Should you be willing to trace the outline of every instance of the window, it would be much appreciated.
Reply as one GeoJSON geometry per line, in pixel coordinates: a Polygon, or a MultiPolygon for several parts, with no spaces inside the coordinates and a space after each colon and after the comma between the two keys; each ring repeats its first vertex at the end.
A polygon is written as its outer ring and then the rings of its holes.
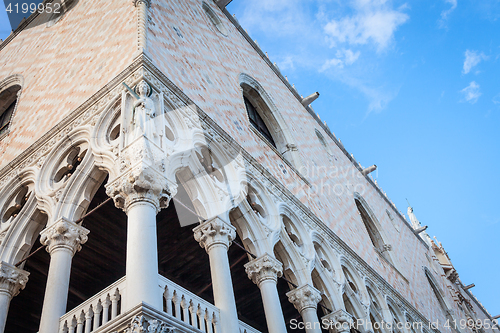
{"type": "Polygon", "coordinates": [[[0,135],[7,133],[13,114],[17,104],[18,98],[18,94],[21,89],[21,85],[14,85],[4,90],[0,94],[0,135]]]}
{"type": "Polygon", "coordinates": [[[332,152],[332,151],[324,137],[317,129],[315,129],[315,133],[317,137],[321,144],[329,155],[333,155],[332,152]]]}
{"type": "Polygon", "coordinates": [[[359,196],[359,194],[356,194],[355,201],[358,211],[372,243],[373,245],[384,258],[392,264],[394,264],[389,254],[392,248],[389,244],[385,244],[384,240],[382,236],[381,232],[375,217],[364,200],[364,199],[359,196]]]}
{"type": "Polygon", "coordinates": [[[244,100],[246,108],[249,118],[250,122],[276,149],[276,145],[272,137],[270,132],[261,116],[259,114],[255,106],[245,97],[244,96],[244,100]]]}
{"type": "Polygon", "coordinates": [[[249,124],[248,127],[271,148],[276,151],[283,160],[296,171],[302,169],[302,161],[297,146],[294,142],[294,137],[287,123],[271,97],[259,83],[254,79],[246,74],[242,73],[238,76],[243,99],[241,100],[242,104],[242,113],[245,106],[249,124]]]}
{"type": "Polygon", "coordinates": [[[220,19],[210,7],[207,3],[203,2],[202,6],[205,12],[209,19],[212,23],[222,35],[227,36],[228,32],[225,26],[220,19]]]}

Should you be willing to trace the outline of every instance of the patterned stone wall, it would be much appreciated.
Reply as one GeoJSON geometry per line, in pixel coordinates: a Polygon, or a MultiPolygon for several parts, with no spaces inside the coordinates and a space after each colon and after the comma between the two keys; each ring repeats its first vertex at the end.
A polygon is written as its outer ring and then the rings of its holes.
{"type": "Polygon", "coordinates": [[[10,41],[7,38],[0,48],[0,82],[10,75],[19,74],[25,79],[16,113],[14,116],[10,134],[0,141],[0,167],[4,166],[72,111],[95,93],[132,62],[132,56],[136,49],[135,7],[131,1],[81,1],[59,21],[49,28],[45,22],[48,14],[41,14],[26,28],[10,41]]]}
{"type": "MultiPolygon", "coordinates": [[[[306,110],[269,65],[218,7],[211,1],[206,1],[224,25],[224,34],[212,23],[202,7],[203,2],[199,0],[178,1],[153,1],[150,11],[151,21],[148,33],[148,52],[155,65],[161,70],[190,98],[262,164],[365,260],[371,266],[403,295],[422,313],[430,319],[446,320],[425,276],[423,267],[433,267],[428,259],[434,255],[413,232],[397,211],[369,181],[363,177],[355,165],[333,141],[318,123],[306,110]],[[286,121],[298,147],[303,163],[300,173],[313,186],[310,186],[249,128],[249,122],[243,100],[239,79],[241,72],[251,76],[262,86],[286,121]],[[391,254],[396,269],[385,261],[374,249],[356,207],[353,192],[359,192],[372,210],[382,229],[387,243],[393,245],[391,254]],[[325,137],[329,148],[325,149],[316,136],[315,128],[325,137]]],[[[438,262],[433,270],[450,304],[459,316],[461,312],[452,297],[451,284],[442,275],[438,262]]],[[[313,92],[315,87],[311,88],[306,94],[313,92]]]]}
{"type": "MultiPolygon", "coordinates": [[[[294,94],[228,18],[210,0],[206,1],[226,28],[219,30],[210,20],[203,9],[201,0],[154,0],[150,8],[147,53],[154,65],[231,136],[351,248],[358,255],[428,319],[442,322],[446,319],[424,273],[423,267],[429,267],[445,297],[458,319],[465,317],[455,301],[457,288],[447,280],[431,249],[420,239],[377,187],[360,173],[359,167],[304,108],[294,94]],[[239,80],[242,72],[255,79],[263,88],[286,123],[300,154],[303,166],[297,171],[251,129],[244,104],[239,80]],[[385,243],[392,245],[391,257],[393,266],[377,252],[371,242],[354,201],[355,191],[365,200],[380,228],[385,243]],[[324,147],[317,136],[315,129],[325,138],[328,147],[324,147]]],[[[22,74],[24,82],[21,98],[12,124],[11,133],[0,141],[0,169],[12,160],[130,65],[137,47],[136,9],[131,1],[82,1],[59,22],[50,29],[44,25],[29,27],[0,49],[0,81],[12,74],[22,74]]],[[[479,318],[484,319],[485,315],[475,302],[471,301],[479,318]]]]}

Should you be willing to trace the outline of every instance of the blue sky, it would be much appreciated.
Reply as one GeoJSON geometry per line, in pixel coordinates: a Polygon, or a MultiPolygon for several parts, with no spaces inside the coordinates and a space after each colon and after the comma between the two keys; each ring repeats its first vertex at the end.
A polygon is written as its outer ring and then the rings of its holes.
{"type": "Polygon", "coordinates": [[[464,284],[476,283],[472,291],[493,315],[500,314],[499,268],[498,264],[500,224],[498,197],[500,178],[497,168],[500,163],[500,32],[500,0],[432,0],[410,1],[370,0],[233,0],[228,9],[288,78],[304,97],[317,90],[321,95],[312,105],[315,110],[362,165],[378,164],[374,177],[401,211],[406,212],[408,199],[421,223],[429,226],[428,233],[442,242],[464,284]]]}
{"type": "MultiPolygon", "coordinates": [[[[493,315],[500,314],[499,267],[498,263],[500,224],[498,209],[500,150],[498,146],[500,139],[500,0],[430,0],[410,1],[368,0],[233,0],[228,8],[288,78],[304,96],[318,90],[322,96],[312,104],[315,110],[362,165],[378,164],[374,177],[401,211],[406,212],[406,197],[410,201],[419,220],[429,226],[428,233],[442,242],[465,284],[475,283],[476,287],[471,290],[493,315]]],[[[0,14],[0,38],[5,39],[11,31],[4,10],[0,14]]]]}

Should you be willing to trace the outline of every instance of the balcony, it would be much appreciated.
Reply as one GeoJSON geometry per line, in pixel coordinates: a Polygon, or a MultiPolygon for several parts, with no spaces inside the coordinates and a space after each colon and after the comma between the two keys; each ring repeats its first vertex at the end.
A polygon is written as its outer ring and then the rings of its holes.
{"type": "MultiPolygon", "coordinates": [[[[122,301],[126,295],[125,276],[64,315],[60,319],[60,333],[121,332],[155,332],[159,333],[176,332],[190,333],[194,332],[213,333],[220,333],[219,322],[220,310],[208,302],[160,275],[158,291],[163,297],[163,312],[145,303],[138,304],[130,309],[126,310],[122,308],[122,301]],[[133,328],[144,328],[137,330],[133,328]],[[126,331],[129,327],[132,330],[126,331]]],[[[260,333],[259,331],[240,321],[240,333],[260,333]]]]}

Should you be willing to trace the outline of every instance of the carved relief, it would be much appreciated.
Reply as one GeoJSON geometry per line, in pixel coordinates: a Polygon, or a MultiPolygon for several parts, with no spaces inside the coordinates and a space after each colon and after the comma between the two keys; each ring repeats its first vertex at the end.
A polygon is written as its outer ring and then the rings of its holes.
{"type": "Polygon", "coordinates": [[[29,273],[16,267],[12,265],[2,261],[0,264],[0,291],[9,294],[11,298],[17,295],[20,290],[24,289],[28,280],[29,273]]]}
{"type": "Polygon", "coordinates": [[[42,231],[40,239],[41,244],[47,246],[47,250],[50,254],[55,249],[62,247],[70,250],[74,254],[81,249],[81,245],[87,242],[89,230],[70,221],[62,219],[42,231]]]}
{"type": "Polygon", "coordinates": [[[308,284],[306,284],[289,292],[286,294],[289,300],[300,313],[304,310],[308,308],[316,309],[317,305],[321,300],[321,293],[315,288],[308,284]]]}
{"type": "Polygon", "coordinates": [[[173,327],[169,327],[166,323],[156,319],[148,319],[142,315],[136,315],[132,320],[128,328],[124,330],[124,333],[173,333],[175,332],[173,327]]]}
{"type": "Polygon", "coordinates": [[[217,217],[215,217],[201,224],[193,229],[194,235],[195,240],[199,242],[201,247],[205,249],[208,253],[211,246],[218,244],[222,244],[228,248],[236,236],[236,228],[217,217]]]}
{"type": "Polygon", "coordinates": [[[260,257],[249,262],[244,265],[245,271],[251,281],[259,286],[263,281],[270,280],[277,282],[277,278],[283,276],[283,267],[282,263],[277,260],[266,253],[260,257]]]}

